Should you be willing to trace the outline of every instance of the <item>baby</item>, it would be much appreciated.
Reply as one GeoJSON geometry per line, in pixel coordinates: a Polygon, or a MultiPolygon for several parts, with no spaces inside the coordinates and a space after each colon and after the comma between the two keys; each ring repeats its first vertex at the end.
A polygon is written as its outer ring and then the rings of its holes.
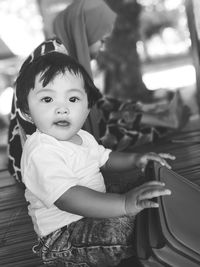
{"type": "Polygon", "coordinates": [[[52,39],[41,44],[23,64],[16,82],[16,88],[17,104],[25,118],[36,126],[37,131],[27,138],[23,150],[21,162],[22,178],[26,188],[25,193],[26,199],[29,203],[29,212],[36,232],[38,236],[38,243],[33,249],[42,259],[45,264],[54,264],[61,262],[68,266],[115,266],[123,259],[134,255],[133,243],[134,235],[134,216],[145,208],[157,208],[158,204],[151,200],[155,197],[167,195],[171,193],[162,183],[154,181],[145,183],[139,187],[134,188],[126,193],[120,194],[106,192],[104,179],[100,170],[121,171],[137,167],[143,170],[150,159],[156,161],[171,168],[165,159],[174,159],[173,155],[150,153],[143,154],[118,152],[107,149],[98,143],[92,135],[81,129],[93,105],[97,102],[101,95],[88,74],[80,64],[66,54],[63,46],[57,39],[52,39]]]}

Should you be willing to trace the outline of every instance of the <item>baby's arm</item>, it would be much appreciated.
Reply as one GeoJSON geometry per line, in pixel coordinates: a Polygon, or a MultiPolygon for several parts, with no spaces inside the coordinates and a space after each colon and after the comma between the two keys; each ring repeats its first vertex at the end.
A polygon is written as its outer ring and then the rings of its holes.
{"type": "Polygon", "coordinates": [[[128,153],[112,151],[109,156],[108,160],[102,168],[102,170],[111,171],[121,171],[130,170],[135,167],[137,167],[143,171],[144,171],[147,164],[150,160],[156,161],[160,163],[162,165],[168,167],[166,168],[171,168],[166,159],[174,160],[175,156],[172,155],[167,153],[163,153],[157,154],[153,152],[145,153],[128,153]]]}
{"type": "Polygon", "coordinates": [[[80,215],[85,217],[104,218],[117,217],[127,215],[135,215],[142,210],[146,208],[153,208],[158,207],[158,204],[150,200],[153,198],[160,196],[169,195],[170,191],[164,187],[163,183],[152,181],[135,188],[124,194],[104,193],[98,192],[88,188],[81,186],[76,186],[72,187],[65,192],[54,204],[60,209],[71,213],[80,215]]]}

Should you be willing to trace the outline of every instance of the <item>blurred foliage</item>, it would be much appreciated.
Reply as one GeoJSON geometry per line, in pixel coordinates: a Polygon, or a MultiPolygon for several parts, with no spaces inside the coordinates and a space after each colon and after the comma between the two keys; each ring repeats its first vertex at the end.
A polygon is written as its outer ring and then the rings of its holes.
{"type": "Polygon", "coordinates": [[[145,11],[147,12],[142,12],[140,20],[141,21],[140,26],[140,31],[144,36],[147,39],[151,37],[153,37],[151,36],[160,32],[160,30],[161,30],[168,27],[175,28],[177,27],[178,20],[177,19],[178,15],[179,15],[177,10],[174,10],[170,12],[166,12],[166,10],[162,10],[158,12],[156,11],[158,10],[152,10],[151,12],[145,11]]]}
{"type": "MultiPolygon", "coordinates": [[[[170,7],[168,3],[172,0],[165,0],[153,0],[151,1],[139,1],[139,2],[143,3],[142,11],[140,15],[140,31],[142,34],[146,39],[150,38],[153,34],[157,34],[158,33],[163,29],[168,27],[175,28],[179,28],[180,20],[184,19],[185,17],[185,10],[184,1],[180,0],[177,2],[178,6],[170,7]]],[[[180,25],[183,27],[183,24],[180,25]]]]}

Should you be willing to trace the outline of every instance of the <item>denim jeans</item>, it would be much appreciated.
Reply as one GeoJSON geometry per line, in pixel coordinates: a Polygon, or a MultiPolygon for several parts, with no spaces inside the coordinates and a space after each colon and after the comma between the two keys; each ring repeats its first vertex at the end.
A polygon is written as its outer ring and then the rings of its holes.
{"type": "Polygon", "coordinates": [[[80,267],[97,267],[116,266],[123,259],[130,257],[134,254],[133,244],[134,234],[134,217],[123,216],[123,217],[103,219],[83,218],[80,220],[72,223],[52,233],[45,237],[39,239],[39,244],[33,247],[33,251],[41,257],[44,263],[50,266],[80,267]]]}

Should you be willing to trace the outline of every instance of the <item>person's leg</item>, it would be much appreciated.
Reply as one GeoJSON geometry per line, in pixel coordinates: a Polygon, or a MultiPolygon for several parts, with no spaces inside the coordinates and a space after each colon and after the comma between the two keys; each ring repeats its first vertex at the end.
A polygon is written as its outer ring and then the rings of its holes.
{"type": "Polygon", "coordinates": [[[39,253],[45,263],[48,264],[58,262],[62,262],[64,267],[97,267],[116,266],[123,259],[130,257],[134,254],[133,243],[134,235],[133,237],[134,229],[134,217],[124,217],[126,216],[118,218],[102,219],[84,218],[65,227],[57,231],[43,239],[43,245],[39,253]]]}

